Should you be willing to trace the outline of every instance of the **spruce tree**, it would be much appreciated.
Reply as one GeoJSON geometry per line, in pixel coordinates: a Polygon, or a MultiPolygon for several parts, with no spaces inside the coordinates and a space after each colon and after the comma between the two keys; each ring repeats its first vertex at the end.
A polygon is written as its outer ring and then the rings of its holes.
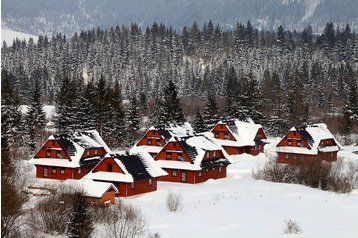
{"type": "Polygon", "coordinates": [[[227,95],[225,108],[224,110],[224,114],[225,118],[233,118],[237,117],[237,96],[238,90],[237,92],[238,85],[237,76],[234,68],[230,67],[229,71],[225,74],[225,80],[227,84],[226,87],[226,95],[227,95]]]}
{"type": "Polygon", "coordinates": [[[82,193],[79,192],[75,194],[75,199],[70,215],[67,232],[68,237],[73,238],[85,238],[90,237],[93,230],[93,221],[89,209],[87,202],[84,197],[82,193]]]}
{"type": "Polygon", "coordinates": [[[166,123],[166,119],[164,115],[163,108],[162,104],[163,104],[159,97],[155,97],[154,101],[154,105],[153,108],[152,108],[149,116],[150,122],[153,125],[157,125],[164,124],[166,123]]]}
{"type": "Polygon", "coordinates": [[[31,103],[27,113],[27,117],[28,127],[27,131],[30,138],[29,144],[30,148],[34,150],[36,148],[36,144],[41,137],[46,125],[46,121],[45,112],[43,111],[41,99],[41,95],[40,84],[38,80],[35,80],[35,83],[33,89],[33,93],[31,103]]]}
{"type": "Polygon", "coordinates": [[[219,113],[218,107],[216,102],[215,97],[212,93],[209,92],[207,96],[206,103],[203,112],[202,120],[204,121],[205,129],[207,130],[211,130],[215,125],[218,121],[220,116],[219,113]]]}
{"type": "Polygon", "coordinates": [[[139,111],[138,105],[137,98],[134,94],[131,98],[129,106],[127,110],[127,120],[130,128],[135,131],[138,131],[139,129],[140,124],[139,111]]]}
{"type": "Polygon", "coordinates": [[[207,131],[207,129],[204,122],[203,118],[199,110],[198,109],[196,115],[193,126],[196,133],[199,133],[207,131]]]}
{"type": "Polygon", "coordinates": [[[163,114],[165,121],[166,124],[172,123],[177,124],[175,123],[181,124],[185,122],[185,118],[181,108],[180,101],[180,100],[177,95],[177,92],[176,87],[173,81],[169,79],[169,81],[165,88],[164,87],[164,92],[162,104],[163,114]]]}

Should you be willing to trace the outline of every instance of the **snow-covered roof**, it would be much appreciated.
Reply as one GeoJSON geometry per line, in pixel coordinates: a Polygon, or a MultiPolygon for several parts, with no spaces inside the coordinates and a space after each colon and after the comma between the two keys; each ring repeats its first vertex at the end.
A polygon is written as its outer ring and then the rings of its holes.
{"type": "Polygon", "coordinates": [[[194,133],[194,131],[190,123],[186,122],[184,124],[180,125],[175,124],[163,125],[158,125],[150,127],[149,130],[154,130],[158,131],[162,138],[168,141],[170,138],[175,136],[178,137],[186,136],[195,134],[194,133]]]}
{"type": "Polygon", "coordinates": [[[129,153],[121,152],[112,153],[105,156],[105,158],[112,158],[121,169],[123,173],[114,172],[100,171],[95,172],[97,166],[88,174],[84,178],[88,179],[106,181],[122,182],[129,183],[137,180],[153,178],[166,175],[168,174],[157,165],[152,157],[148,152],[142,151],[139,149],[132,149],[129,153]]]}
{"type": "Polygon", "coordinates": [[[91,148],[99,148],[103,147],[107,152],[112,152],[100,136],[96,130],[91,130],[89,131],[79,132],[75,132],[64,134],[51,135],[47,140],[57,140],[61,146],[63,150],[65,150],[70,159],[70,160],[63,159],[45,158],[31,158],[28,162],[37,165],[43,165],[65,167],[69,167],[73,168],[80,167],[81,164],[85,162],[95,158],[100,160],[100,157],[96,156],[90,158],[82,159],[81,158],[85,150],[91,148]]]}
{"type": "Polygon", "coordinates": [[[231,133],[234,137],[236,141],[229,140],[219,139],[214,138],[215,143],[216,143],[222,146],[242,147],[245,146],[255,146],[256,142],[255,143],[255,138],[259,129],[263,127],[259,124],[255,124],[252,120],[248,120],[248,122],[240,121],[236,119],[229,119],[231,120],[227,120],[219,121],[218,124],[223,124],[227,125],[228,128],[231,133]]]}
{"type": "Polygon", "coordinates": [[[211,151],[216,151],[218,150],[223,151],[222,147],[216,144],[204,134],[198,134],[194,136],[178,137],[172,138],[171,141],[175,140],[181,146],[183,150],[190,158],[192,162],[179,161],[161,160],[157,160],[158,165],[163,168],[181,169],[190,170],[201,170],[202,168],[210,165],[209,163],[225,164],[229,163],[226,153],[223,153],[224,157],[222,158],[216,158],[209,161],[204,161],[204,157],[206,152],[211,151]]]}
{"type": "Polygon", "coordinates": [[[315,155],[319,152],[337,152],[343,148],[338,141],[337,141],[324,123],[315,124],[304,126],[291,128],[290,131],[297,131],[308,144],[310,148],[299,147],[287,146],[280,146],[276,147],[276,152],[281,152],[301,154],[306,154],[315,155]],[[321,146],[320,144],[321,140],[325,140],[326,139],[333,139],[337,145],[331,146],[321,146]]]}
{"type": "Polygon", "coordinates": [[[133,146],[130,150],[130,151],[135,150],[145,151],[145,152],[158,154],[163,147],[161,146],[154,146],[146,145],[142,145],[138,146],[137,145],[133,146]]]}
{"type": "Polygon", "coordinates": [[[86,197],[92,197],[101,198],[105,192],[110,191],[108,190],[112,189],[117,192],[118,192],[118,190],[112,183],[102,182],[85,179],[78,180],[74,180],[68,179],[61,184],[63,185],[74,189],[70,192],[82,191],[86,197]]]}

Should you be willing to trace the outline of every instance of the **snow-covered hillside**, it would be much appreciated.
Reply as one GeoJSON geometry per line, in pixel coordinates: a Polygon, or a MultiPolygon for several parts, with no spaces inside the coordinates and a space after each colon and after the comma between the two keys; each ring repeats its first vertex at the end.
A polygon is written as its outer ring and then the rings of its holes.
{"type": "Polygon", "coordinates": [[[13,30],[5,28],[1,28],[1,42],[5,41],[9,47],[10,46],[11,46],[13,42],[14,39],[19,38],[17,39],[21,40],[25,39],[28,40],[31,38],[33,38],[34,42],[36,42],[38,38],[38,36],[36,36],[13,30]]]}

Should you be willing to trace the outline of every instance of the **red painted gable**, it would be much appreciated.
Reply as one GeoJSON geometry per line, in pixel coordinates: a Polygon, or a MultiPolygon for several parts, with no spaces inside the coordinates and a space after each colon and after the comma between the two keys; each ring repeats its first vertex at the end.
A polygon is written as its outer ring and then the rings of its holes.
{"type": "Polygon", "coordinates": [[[236,141],[235,137],[233,135],[225,124],[218,124],[210,131],[215,135],[213,136],[217,139],[227,140],[231,140],[236,141]]]}
{"type": "Polygon", "coordinates": [[[145,135],[141,138],[137,144],[137,146],[145,145],[156,146],[164,146],[166,142],[161,136],[157,130],[148,130],[145,135]]]}

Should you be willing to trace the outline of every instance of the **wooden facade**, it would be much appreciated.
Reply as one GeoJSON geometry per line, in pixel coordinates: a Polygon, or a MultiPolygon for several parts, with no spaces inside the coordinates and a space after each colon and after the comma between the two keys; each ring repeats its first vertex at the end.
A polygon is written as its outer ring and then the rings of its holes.
{"type": "Polygon", "coordinates": [[[226,124],[221,122],[216,125],[211,131],[213,134],[215,139],[220,140],[226,140],[235,142],[236,141],[238,143],[232,143],[229,145],[225,145],[225,143],[222,143],[222,146],[229,155],[237,155],[245,153],[250,154],[255,156],[259,154],[264,152],[264,143],[260,140],[264,139],[268,139],[267,138],[264,132],[263,128],[259,128],[252,142],[256,145],[241,145],[237,140],[232,132],[228,127],[226,124]]]}
{"type": "Polygon", "coordinates": [[[325,152],[323,151],[325,147],[338,147],[337,143],[333,137],[331,138],[319,139],[318,143],[312,143],[312,137],[306,135],[307,132],[303,133],[299,131],[295,130],[290,130],[284,137],[277,145],[278,150],[277,152],[278,156],[277,160],[279,163],[294,164],[300,164],[314,160],[324,160],[329,162],[337,160],[337,153],[339,149],[325,152]],[[307,136],[309,139],[308,141],[307,136]]]}
{"type": "MultiPolygon", "coordinates": [[[[200,169],[194,170],[187,168],[184,164],[189,165],[189,166],[194,163],[188,154],[178,141],[169,141],[158,154],[155,158],[156,161],[174,161],[179,163],[179,167],[161,167],[169,174],[166,176],[159,177],[159,181],[161,181],[187,183],[195,184],[196,183],[204,182],[210,179],[217,179],[226,177],[226,168],[228,164],[219,164],[208,166],[204,166],[200,169]],[[180,164],[183,164],[182,168],[180,164]]],[[[217,159],[224,158],[222,150],[216,150],[212,151],[206,151],[202,158],[202,164],[205,164],[206,161],[212,161],[217,159]]]]}

